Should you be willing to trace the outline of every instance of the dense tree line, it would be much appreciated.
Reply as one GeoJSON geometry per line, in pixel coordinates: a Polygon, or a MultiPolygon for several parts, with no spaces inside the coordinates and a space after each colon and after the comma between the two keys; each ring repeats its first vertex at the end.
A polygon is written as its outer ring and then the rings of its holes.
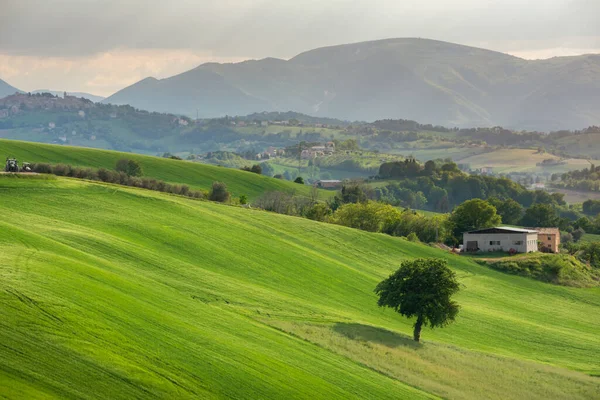
{"type": "MultiPolygon", "coordinates": [[[[462,172],[455,163],[430,161],[422,164],[413,159],[408,159],[402,162],[392,162],[382,164],[379,170],[378,178],[394,181],[376,189],[376,199],[395,205],[414,208],[425,209],[440,212],[448,212],[454,207],[472,198],[491,199],[497,203],[511,199],[518,204],[526,208],[536,204],[547,204],[555,206],[562,206],[566,204],[562,194],[556,193],[551,194],[543,190],[530,191],[521,185],[506,178],[499,178],[486,176],[468,175],[462,172]]],[[[508,224],[516,222],[516,218],[510,216],[508,224]]],[[[503,213],[508,217],[509,210],[504,208],[503,213]]],[[[511,202],[508,206],[515,208],[515,204],[511,202]]]]}
{"type": "Polygon", "coordinates": [[[551,179],[553,186],[576,190],[598,192],[600,191],[600,166],[596,166],[593,164],[588,168],[567,172],[560,175],[556,174],[551,175],[551,179]]]}

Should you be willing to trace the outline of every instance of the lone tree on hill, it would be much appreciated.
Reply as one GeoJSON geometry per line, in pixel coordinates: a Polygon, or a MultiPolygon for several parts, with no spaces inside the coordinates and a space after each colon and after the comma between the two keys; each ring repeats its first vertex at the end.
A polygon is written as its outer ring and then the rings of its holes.
{"type": "Polygon", "coordinates": [[[424,325],[432,328],[445,326],[454,321],[459,309],[458,304],[451,300],[451,296],[460,290],[455,273],[448,268],[446,260],[436,259],[418,259],[403,262],[398,270],[376,286],[375,292],[379,297],[378,303],[379,307],[389,307],[407,318],[417,317],[414,327],[413,337],[416,342],[420,342],[421,330],[424,325]]]}
{"type": "Polygon", "coordinates": [[[209,200],[214,201],[220,202],[224,203],[229,201],[230,197],[230,193],[228,192],[227,187],[225,183],[216,181],[217,182],[213,182],[211,190],[209,194],[209,200]]]}
{"type": "Polygon", "coordinates": [[[299,176],[293,181],[296,183],[300,184],[304,184],[304,179],[300,176],[299,176]]]}

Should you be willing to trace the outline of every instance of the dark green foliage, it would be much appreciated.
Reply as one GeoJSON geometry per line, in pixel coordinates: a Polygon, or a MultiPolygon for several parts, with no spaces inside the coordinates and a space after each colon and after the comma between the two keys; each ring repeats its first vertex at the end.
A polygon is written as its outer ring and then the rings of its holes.
{"type": "Polygon", "coordinates": [[[489,198],[488,202],[496,208],[498,215],[500,215],[503,224],[514,225],[519,223],[523,215],[524,209],[519,203],[512,199],[502,200],[495,197],[489,198]]]}
{"type": "Polygon", "coordinates": [[[449,222],[452,227],[453,234],[456,239],[460,240],[463,233],[483,228],[492,227],[501,224],[501,217],[497,215],[496,208],[484,200],[478,199],[473,199],[467,201],[455,208],[450,217],[449,222]]]}
{"type": "Polygon", "coordinates": [[[224,203],[229,201],[230,197],[230,193],[228,192],[226,184],[222,182],[213,182],[211,190],[209,194],[209,200],[214,201],[220,202],[224,203]]]}
{"type": "Polygon", "coordinates": [[[300,176],[299,176],[293,181],[296,183],[300,184],[304,184],[304,179],[300,176]]]}
{"type": "Polygon", "coordinates": [[[581,227],[576,229],[571,233],[571,234],[575,242],[579,242],[585,233],[585,232],[581,227]]]}
{"type": "Polygon", "coordinates": [[[246,166],[241,168],[242,170],[258,174],[262,174],[263,170],[260,164],[255,164],[250,167],[248,167],[246,166]]]}
{"type": "Polygon", "coordinates": [[[521,223],[523,226],[534,227],[555,227],[559,225],[560,221],[555,208],[550,205],[546,204],[535,204],[535,205],[527,209],[521,223]]]}
{"type": "Polygon", "coordinates": [[[239,203],[242,205],[244,205],[248,203],[248,200],[246,195],[240,195],[239,199],[239,203]]]}
{"type": "Polygon", "coordinates": [[[351,182],[343,185],[340,191],[331,201],[330,206],[334,211],[341,206],[345,204],[363,203],[374,197],[372,190],[366,186],[359,182],[351,182]]]}
{"type": "Polygon", "coordinates": [[[595,268],[600,268],[600,242],[591,242],[581,246],[581,252],[577,255],[580,259],[595,268]]]}
{"type": "Polygon", "coordinates": [[[403,262],[398,270],[386,279],[379,283],[375,289],[375,293],[379,296],[378,303],[379,307],[389,307],[407,318],[417,317],[414,327],[414,340],[419,342],[422,325],[433,328],[445,326],[454,321],[459,310],[459,305],[450,298],[459,291],[459,284],[453,271],[449,269],[445,260],[437,259],[417,259],[403,262]]]}
{"type": "Polygon", "coordinates": [[[589,199],[584,202],[582,208],[584,213],[589,215],[592,216],[598,215],[600,212],[600,200],[595,200],[589,199]]]}
{"type": "Polygon", "coordinates": [[[142,167],[137,161],[129,159],[119,159],[116,164],[115,170],[119,172],[123,172],[129,176],[135,177],[143,175],[142,167]]]}

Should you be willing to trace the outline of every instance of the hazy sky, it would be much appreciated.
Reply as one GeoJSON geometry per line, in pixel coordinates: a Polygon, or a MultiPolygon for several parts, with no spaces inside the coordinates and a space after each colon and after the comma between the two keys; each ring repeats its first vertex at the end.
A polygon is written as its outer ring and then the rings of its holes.
{"type": "Polygon", "coordinates": [[[147,76],[162,78],[187,70],[206,61],[232,62],[267,57],[289,58],[303,51],[322,46],[394,37],[424,37],[493,49],[526,58],[542,58],[600,52],[600,0],[266,0],[160,0],[0,0],[0,78],[23,90],[47,89],[90,92],[101,95],[108,95],[147,76]]]}

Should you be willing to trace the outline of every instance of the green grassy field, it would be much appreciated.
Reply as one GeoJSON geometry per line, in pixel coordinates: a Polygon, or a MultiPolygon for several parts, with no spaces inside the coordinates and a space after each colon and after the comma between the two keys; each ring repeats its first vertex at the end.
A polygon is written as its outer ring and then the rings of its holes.
{"type": "Polygon", "coordinates": [[[485,398],[572,399],[599,398],[600,374],[600,290],[560,287],[493,271],[468,259],[397,238],[275,214],[200,201],[144,190],[63,178],[0,176],[0,397],[13,398],[365,398],[485,398]],[[410,342],[411,322],[389,310],[378,309],[373,288],[407,257],[439,257],[448,259],[463,287],[457,299],[462,308],[457,322],[446,329],[424,330],[421,346],[410,342]]]}
{"type": "MultiPolygon", "coordinates": [[[[234,169],[190,162],[181,160],[174,160],[137,154],[85,148],[43,144],[0,139],[0,157],[3,162],[6,156],[15,157],[20,161],[58,163],[89,167],[114,169],[116,162],[122,158],[136,159],[142,166],[144,175],[169,182],[186,184],[195,189],[209,190],[214,181],[224,181],[234,196],[245,194],[249,199],[253,199],[268,191],[284,191],[290,193],[294,192],[300,195],[308,195],[311,189],[309,186],[259,175],[234,169]]],[[[332,192],[321,190],[321,198],[327,198],[331,196],[332,192]]]]}

